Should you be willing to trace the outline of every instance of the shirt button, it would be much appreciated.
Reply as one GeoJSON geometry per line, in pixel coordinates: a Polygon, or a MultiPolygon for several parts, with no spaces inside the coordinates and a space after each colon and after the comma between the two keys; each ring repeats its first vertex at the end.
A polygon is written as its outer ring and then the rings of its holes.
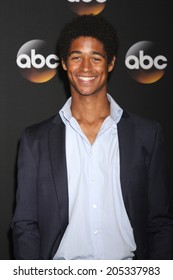
{"type": "Polygon", "coordinates": [[[92,206],[94,209],[98,207],[96,206],[98,205],[94,204],[92,206]]]}
{"type": "Polygon", "coordinates": [[[90,157],[92,157],[92,151],[90,151],[89,154],[90,157]]]}
{"type": "Polygon", "coordinates": [[[98,234],[98,230],[95,230],[94,233],[94,235],[97,235],[98,234]]]}

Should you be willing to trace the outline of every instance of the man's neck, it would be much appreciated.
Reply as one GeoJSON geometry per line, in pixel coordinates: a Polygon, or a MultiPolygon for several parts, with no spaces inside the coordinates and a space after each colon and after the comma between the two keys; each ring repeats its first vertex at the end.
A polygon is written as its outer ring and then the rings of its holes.
{"type": "Polygon", "coordinates": [[[110,115],[110,105],[106,94],[103,95],[99,94],[101,95],[82,96],[72,97],[72,101],[71,110],[73,116],[78,122],[81,128],[91,144],[93,144],[96,137],[102,125],[102,124],[106,117],[110,115]]]}
{"type": "Polygon", "coordinates": [[[87,123],[91,123],[96,122],[101,119],[105,119],[109,114],[110,116],[110,106],[109,102],[107,98],[107,94],[99,94],[101,95],[94,94],[96,95],[84,96],[78,95],[74,97],[72,97],[72,101],[71,110],[72,114],[78,121],[82,121],[87,123]]]}

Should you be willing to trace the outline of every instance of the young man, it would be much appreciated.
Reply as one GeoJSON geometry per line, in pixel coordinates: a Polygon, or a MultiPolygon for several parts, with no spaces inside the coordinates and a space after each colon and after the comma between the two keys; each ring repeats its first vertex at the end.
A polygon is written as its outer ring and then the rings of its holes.
{"type": "Polygon", "coordinates": [[[118,41],[116,32],[111,24],[105,19],[100,16],[90,16],[79,16],[65,26],[59,39],[59,55],[61,59],[63,68],[67,73],[70,86],[71,96],[56,116],[44,122],[28,128],[24,131],[21,140],[18,163],[18,185],[16,210],[12,222],[14,241],[14,252],[16,259],[172,259],[173,221],[169,213],[169,204],[162,133],[158,123],[142,119],[122,110],[107,92],[107,84],[108,74],[114,69],[118,48],[118,41]]]}

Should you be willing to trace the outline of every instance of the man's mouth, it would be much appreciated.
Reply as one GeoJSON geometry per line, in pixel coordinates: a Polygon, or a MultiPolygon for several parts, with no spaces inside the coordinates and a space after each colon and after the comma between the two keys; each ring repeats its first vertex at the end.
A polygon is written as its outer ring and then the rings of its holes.
{"type": "Polygon", "coordinates": [[[78,76],[78,79],[84,82],[89,82],[95,79],[95,76],[78,76]]]}

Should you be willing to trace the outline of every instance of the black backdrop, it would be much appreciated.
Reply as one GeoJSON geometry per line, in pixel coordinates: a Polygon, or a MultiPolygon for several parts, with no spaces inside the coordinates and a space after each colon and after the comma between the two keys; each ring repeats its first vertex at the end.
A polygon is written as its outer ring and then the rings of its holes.
{"type": "MultiPolygon", "coordinates": [[[[51,46],[51,51],[55,53],[57,39],[60,31],[65,22],[74,17],[75,13],[71,8],[75,1],[61,0],[33,0],[27,1],[25,0],[1,1],[0,16],[0,34],[1,38],[0,49],[0,64],[1,68],[0,83],[0,190],[0,259],[12,259],[10,223],[14,209],[16,185],[16,160],[19,140],[22,130],[27,126],[45,119],[55,114],[61,107],[64,103],[67,97],[62,79],[59,77],[58,73],[51,79],[46,82],[35,83],[30,80],[23,77],[19,68],[16,62],[16,56],[20,48],[27,42],[34,39],[43,40],[51,46]]],[[[173,147],[172,143],[173,137],[172,98],[172,86],[171,81],[172,77],[171,66],[173,62],[172,49],[172,1],[168,0],[109,0],[105,1],[105,6],[101,13],[109,19],[114,25],[118,31],[120,42],[120,51],[115,70],[112,74],[109,83],[109,92],[123,108],[139,115],[150,119],[154,119],[160,122],[164,130],[170,182],[171,201],[173,201],[173,189],[172,185],[173,181],[172,167],[173,163],[173,147]],[[136,43],[142,41],[153,41],[158,51],[158,55],[166,57],[167,61],[167,65],[162,78],[154,82],[148,83],[142,83],[132,78],[125,64],[125,59],[127,51],[136,43]]],[[[84,1],[79,1],[75,3],[79,5],[82,3],[91,7],[94,4],[101,5],[99,0],[84,1]]]]}

